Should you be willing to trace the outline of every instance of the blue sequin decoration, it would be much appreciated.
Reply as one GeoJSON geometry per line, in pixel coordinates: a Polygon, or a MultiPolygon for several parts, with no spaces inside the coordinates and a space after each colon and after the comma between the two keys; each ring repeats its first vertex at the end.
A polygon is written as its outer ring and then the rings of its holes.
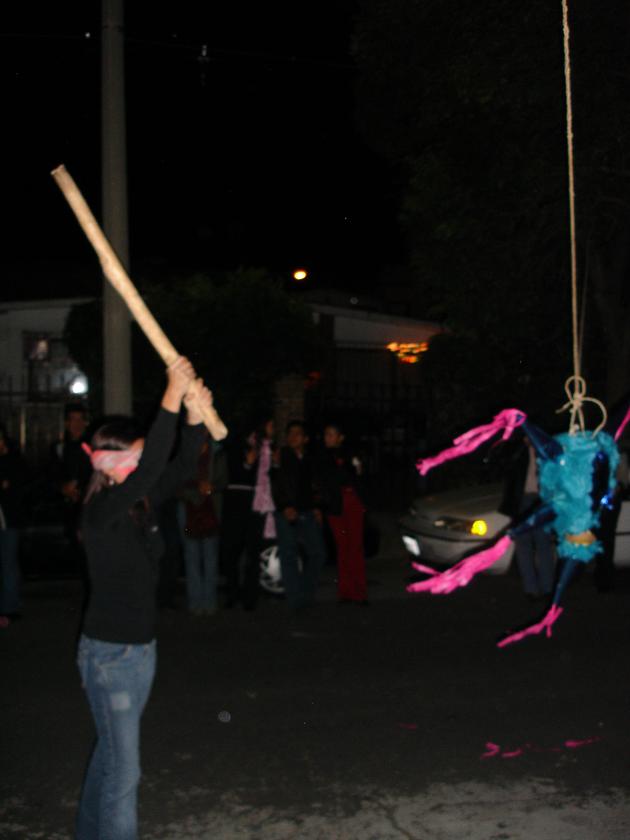
{"type": "Polygon", "coordinates": [[[599,540],[589,545],[578,545],[565,539],[566,534],[576,535],[591,530],[599,525],[599,511],[602,504],[609,502],[616,484],[616,473],[619,460],[619,455],[616,443],[608,433],[600,432],[595,436],[590,432],[579,432],[574,435],[563,433],[553,437],[562,446],[562,452],[551,459],[539,458],[539,491],[542,500],[552,506],[557,517],[549,526],[558,536],[558,553],[560,557],[576,560],[586,563],[603,549],[599,540]],[[601,498],[593,505],[593,471],[596,460],[608,459],[609,468],[608,485],[601,498]]]}

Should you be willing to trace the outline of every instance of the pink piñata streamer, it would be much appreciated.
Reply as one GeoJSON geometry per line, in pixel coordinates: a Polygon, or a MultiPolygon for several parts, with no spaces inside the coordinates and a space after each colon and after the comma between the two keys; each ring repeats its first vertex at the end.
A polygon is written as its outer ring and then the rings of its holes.
{"type": "Polygon", "coordinates": [[[430,469],[447,461],[452,460],[475,451],[479,446],[499,432],[503,430],[502,439],[507,440],[515,429],[519,427],[526,419],[526,415],[518,409],[505,409],[495,416],[491,423],[474,428],[454,439],[454,446],[443,451],[437,455],[432,457],[421,459],[417,462],[416,467],[421,475],[425,475],[430,469]]]}
{"type": "Polygon", "coordinates": [[[482,760],[499,757],[503,759],[510,759],[520,757],[526,754],[526,752],[543,753],[560,753],[565,749],[577,749],[582,747],[589,746],[602,741],[601,737],[595,736],[579,740],[573,739],[565,740],[561,746],[543,747],[530,743],[526,743],[522,746],[509,750],[504,750],[500,745],[493,742],[486,742],[485,746],[486,750],[479,758],[482,760]]]}
{"type": "Polygon", "coordinates": [[[439,574],[439,572],[432,568],[416,562],[412,562],[412,567],[417,571],[431,575],[431,576],[439,574]]]}
{"type": "Polygon", "coordinates": [[[420,570],[432,573],[432,577],[426,580],[410,584],[406,587],[408,592],[417,592],[428,591],[434,594],[448,594],[457,588],[466,586],[475,575],[493,565],[504,553],[508,549],[512,542],[511,538],[506,535],[489,548],[465,558],[455,565],[442,572],[437,572],[426,567],[415,566],[420,570]]]}
{"type": "Polygon", "coordinates": [[[571,749],[575,749],[601,742],[602,738],[598,736],[594,736],[583,739],[577,740],[573,739],[565,740],[564,745],[567,748],[571,749]]]}
{"type": "Polygon", "coordinates": [[[614,436],[614,440],[617,441],[623,432],[626,426],[630,420],[630,409],[629,408],[622,422],[618,428],[614,436]]]}
{"type": "Polygon", "coordinates": [[[492,742],[486,742],[486,751],[479,757],[482,759],[486,759],[494,757],[500,754],[501,748],[499,745],[492,742]]]}
{"type": "Polygon", "coordinates": [[[539,622],[509,636],[500,641],[497,646],[502,648],[512,643],[519,641],[528,636],[540,634],[541,632],[545,631],[548,639],[552,634],[552,627],[555,622],[563,612],[563,608],[553,604],[543,619],[539,622]]]}

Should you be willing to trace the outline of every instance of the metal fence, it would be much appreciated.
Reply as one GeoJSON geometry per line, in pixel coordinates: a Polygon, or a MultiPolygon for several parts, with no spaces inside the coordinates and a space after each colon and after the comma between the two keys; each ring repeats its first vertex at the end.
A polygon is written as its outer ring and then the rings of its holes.
{"type": "Polygon", "coordinates": [[[401,509],[419,491],[420,483],[414,465],[425,445],[426,425],[426,398],[419,365],[401,365],[389,351],[341,349],[336,352],[332,368],[325,372],[320,382],[306,393],[306,418],[316,434],[327,421],[341,422],[354,448],[360,451],[365,469],[365,481],[372,505],[381,508],[401,509]]]}
{"type": "Polygon", "coordinates": [[[6,428],[9,436],[18,442],[22,452],[30,463],[41,463],[49,457],[52,445],[63,435],[65,402],[61,401],[33,401],[28,399],[28,395],[20,392],[0,392],[0,420],[6,428]]]}

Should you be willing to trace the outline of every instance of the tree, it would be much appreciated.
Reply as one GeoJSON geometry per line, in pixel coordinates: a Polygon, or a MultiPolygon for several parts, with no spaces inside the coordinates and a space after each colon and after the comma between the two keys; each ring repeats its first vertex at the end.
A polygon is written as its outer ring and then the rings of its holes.
{"type": "MultiPolygon", "coordinates": [[[[518,404],[547,416],[563,400],[562,381],[571,371],[568,204],[564,80],[560,1],[538,0],[520,6],[493,0],[483,3],[434,0],[363,0],[356,30],[355,51],[359,67],[358,116],[364,134],[375,149],[399,166],[401,193],[401,223],[406,231],[421,315],[442,320],[451,332],[433,345],[426,357],[426,374],[444,433],[514,396],[518,404]]],[[[594,308],[587,305],[586,367],[592,391],[603,387],[607,365],[616,364],[621,372],[630,369],[630,348],[621,347],[610,322],[627,324],[628,302],[622,299],[628,262],[613,258],[621,244],[614,239],[628,216],[630,185],[624,140],[630,129],[630,115],[624,105],[630,92],[630,65],[627,52],[628,14],[620,0],[608,4],[605,15],[596,0],[585,0],[571,9],[579,259],[583,281],[586,264],[601,266],[597,298],[603,318],[595,324],[594,308]],[[608,353],[591,352],[604,341],[608,353]]]]}
{"type": "MultiPolygon", "coordinates": [[[[245,270],[221,275],[180,277],[143,286],[143,293],[156,318],[179,351],[190,358],[199,374],[213,390],[218,409],[229,424],[263,414],[271,409],[274,383],[282,376],[292,373],[305,373],[316,365],[323,348],[309,311],[262,270],[245,270]]],[[[93,391],[99,393],[102,380],[102,362],[98,337],[101,301],[73,307],[66,324],[65,337],[71,354],[90,379],[93,391]]],[[[135,373],[134,406],[135,412],[145,417],[154,407],[164,381],[163,364],[144,336],[134,325],[133,356],[135,373]]]]}

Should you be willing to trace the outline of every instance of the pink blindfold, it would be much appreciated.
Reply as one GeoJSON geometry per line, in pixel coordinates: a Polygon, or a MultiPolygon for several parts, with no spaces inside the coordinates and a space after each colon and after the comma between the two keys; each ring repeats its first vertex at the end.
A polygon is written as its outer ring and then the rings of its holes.
{"type": "Polygon", "coordinates": [[[82,448],[89,455],[93,469],[104,472],[109,472],[116,470],[126,477],[136,469],[142,454],[142,449],[130,450],[93,450],[88,444],[83,443],[82,448]]]}

